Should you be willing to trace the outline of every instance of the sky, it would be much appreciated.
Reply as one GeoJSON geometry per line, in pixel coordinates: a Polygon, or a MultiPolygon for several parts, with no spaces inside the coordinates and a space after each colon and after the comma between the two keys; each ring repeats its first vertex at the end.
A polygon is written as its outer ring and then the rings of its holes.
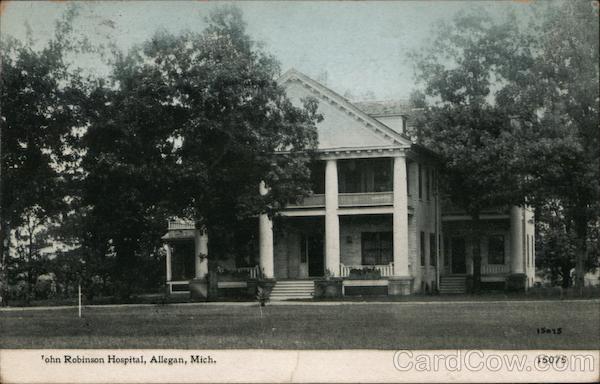
{"type": "MultiPolygon", "coordinates": [[[[524,4],[520,1],[320,1],[247,1],[235,3],[243,10],[248,32],[252,38],[263,43],[265,50],[276,56],[283,71],[292,67],[322,82],[335,91],[352,99],[393,100],[407,98],[412,90],[416,88],[413,69],[408,57],[410,51],[426,46],[431,38],[433,26],[450,19],[457,11],[477,5],[499,13],[511,7],[516,8],[524,4]]],[[[74,27],[78,34],[84,34],[93,42],[113,41],[119,48],[125,50],[152,37],[158,29],[176,33],[187,30],[200,31],[206,26],[204,19],[210,10],[225,2],[207,1],[78,1],[80,13],[74,27]]],[[[28,24],[34,37],[41,45],[53,33],[54,23],[65,11],[69,1],[3,1],[0,29],[2,35],[8,34],[19,39],[25,39],[28,24]]]]}

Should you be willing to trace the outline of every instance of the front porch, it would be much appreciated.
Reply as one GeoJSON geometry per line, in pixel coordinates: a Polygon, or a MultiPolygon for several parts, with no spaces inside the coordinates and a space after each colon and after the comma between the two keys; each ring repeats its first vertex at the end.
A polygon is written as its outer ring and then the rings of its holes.
{"type": "Polygon", "coordinates": [[[278,218],[273,224],[274,240],[273,238],[274,278],[278,280],[335,277],[347,278],[362,274],[368,274],[372,277],[395,277],[393,247],[393,215],[354,215],[339,217],[339,263],[327,263],[325,239],[325,219],[319,216],[311,217],[288,217],[278,218]]]}

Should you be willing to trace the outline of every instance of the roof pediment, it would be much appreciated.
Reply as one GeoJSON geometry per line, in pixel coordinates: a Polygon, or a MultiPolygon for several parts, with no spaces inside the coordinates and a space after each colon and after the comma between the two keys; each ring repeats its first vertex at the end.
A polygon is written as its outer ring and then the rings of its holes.
{"type": "Polygon", "coordinates": [[[348,148],[358,149],[363,148],[369,148],[410,147],[411,143],[408,138],[385,125],[363,112],[347,100],[335,92],[292,68],[281,76],[278,81],[285,89],[288,97],[294,105],[302,107],[302,99],[311,96],[315,98],[320,102],[318,112],[323,115],[323,120],[317,124],[319,142],[318,149],[324,151],[348,148]]]}

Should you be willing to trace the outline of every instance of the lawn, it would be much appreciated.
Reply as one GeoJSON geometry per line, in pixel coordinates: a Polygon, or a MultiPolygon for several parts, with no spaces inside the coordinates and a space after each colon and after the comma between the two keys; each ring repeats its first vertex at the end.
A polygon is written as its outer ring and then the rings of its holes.
{"type": "Polygon", "coordinates": [[[165,305],[134,307],[96,307],[84,308],[84,318],[77,318],[77,308],[0,312],[0,348],[188,348],[193,349],[248,348],[299,349],[454,349],[600,349],[600,302],[580,300],[576,301],[540,301],[536,302],[516,301],[464,303],[433,302],[428,304],[406,303],[323,305],[269,305],[261,310],[255,305],[165,305]],[[562,328],[561,334],[538,334],[536,329],[541,328],[562,328]]]}

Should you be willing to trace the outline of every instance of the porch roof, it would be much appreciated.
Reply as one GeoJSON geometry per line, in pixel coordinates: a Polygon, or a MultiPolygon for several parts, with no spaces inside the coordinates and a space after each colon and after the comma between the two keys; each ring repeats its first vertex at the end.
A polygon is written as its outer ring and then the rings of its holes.
{"type": "Polygon", "coordinates": [[[177,240],[194,238],[195,234],[195,229],[178,229],[176,230],[169,230],[166,234],[161,237],[162,240],[177,240]]]}

